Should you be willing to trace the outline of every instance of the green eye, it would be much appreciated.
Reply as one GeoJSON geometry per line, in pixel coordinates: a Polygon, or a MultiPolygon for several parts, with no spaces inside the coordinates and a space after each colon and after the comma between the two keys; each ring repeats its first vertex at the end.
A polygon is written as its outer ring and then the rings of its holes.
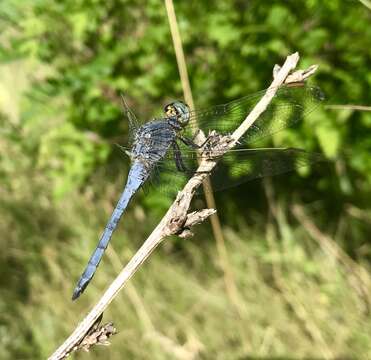
{"type": "Polygon", "coordinates": [[[173,105],[177,114],[178,118],[178,121],[182,124],[187,124],[189,121],[189,115],[190,113],[188,105],[182,102],[178,101],[176,102],[174,102],[173,105]]]}

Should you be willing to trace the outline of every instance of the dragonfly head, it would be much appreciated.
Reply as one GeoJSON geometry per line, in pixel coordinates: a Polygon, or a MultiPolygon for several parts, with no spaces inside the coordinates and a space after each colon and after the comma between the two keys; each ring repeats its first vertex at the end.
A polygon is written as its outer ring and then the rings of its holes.
{"type": "Polygon", "coordinates": [[[181,127],[185,127],[188,123],[190,118],[190,111],[189,106],[185,103],[181,101],[175,101],[169,104],[168,104],[164,107],[164,111],[167,117],[171,118],[175,117],[177,122],[181,127]]]}

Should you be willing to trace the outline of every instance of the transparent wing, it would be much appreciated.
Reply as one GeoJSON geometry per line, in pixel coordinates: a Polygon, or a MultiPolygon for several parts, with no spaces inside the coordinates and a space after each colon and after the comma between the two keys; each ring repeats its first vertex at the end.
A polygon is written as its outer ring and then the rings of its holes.
{"type": "Polygon", "coordinates": [[[140,126],[139,122],[135,114],[128,105],[123,94],[121,94],[122,103],[124,111],[124,113],[129,123],[129,145],[132,145],[134,139],[134,135],[137,130],[140,126]]]}
{"type": "Polygon", "coordinates": [[[300,168],[305,167],[309,168],[316,163],[327,160],[320,154],[311,152],[307,152],[301,149],[291,148],[272,148],[270,149],[259,149],[249,150],[245,149],[228,152],[217,165],[212,174],[211,179],[212,188],[218,191],[249,181],[260,178],[279,175],[289,172],[296,171],[300,168]]]}
{"type": "MultiPolygon", "coordinates": [[[[310,167],[319,162],[327,162],[328,160],[322,155],[318,153],[308,152],[301,149],[293,148],[283,148],[249,149],[240,148],[233,149],[223,155],[211,174],[211,180],[212,188],[208,191],[218,191],[239,185],[245,182],[268,176],[273,176],[297,170],[303,167],[310,167]]],[[[174,196],[183,187],[190,177],[194,175],[198,168],[198,155],[196,151],[187,149],[181,149],[181,158],[185,169],[180,169],[176,163],[174,151],[170,150],[164,159],[157,163],[151,174],[150,178],[146,186],[147,191],[151,189],[167,195],[174,196]]]]}
{"type": "MultiPolygon", "coordinates": [[[[266,110],[249,129],[243,138],[243,142],[250,144],[296,123],[304,116],[315,109],[324,98],[324,94],[318,87],[305,85],[304,83],[294,83],[296,84],[287,85],[280,87],[272,101],[266,110]]],[[[187,131],[193,135],[198,129],[204,130],[206,136],[210,130],[215,130],[220,133],[232,133],[237,127],[246,117],[255,106],[267,90],[264,90],[259,92],[222,105],[218,105],[207,109],[191,111],[190,120],[187,131]]]]}
{"type": "MultiPolygon", "coordinates": [[[[220,160],[211,175],[212,190],[217,191],[232,187],[251,180],[268,176],[273,176],[296,170],[302,167],[309,167],[314,164],[321,161],[327,161],[321,154],[309,152],[300,149],[292,148],[269,148],[267,149],[238,149],[227,152],[220,160]]],[[[160,175],[158,183],[158,190],[165,193],[169,193],[180,190],[190,176],[191,176],[197,171],[198,165],[197,154],[191,150],[182,154],[182,158],[187,171],[179,171],[170,153],[168,157],[158,164],[157,170],[160,175]]]]}

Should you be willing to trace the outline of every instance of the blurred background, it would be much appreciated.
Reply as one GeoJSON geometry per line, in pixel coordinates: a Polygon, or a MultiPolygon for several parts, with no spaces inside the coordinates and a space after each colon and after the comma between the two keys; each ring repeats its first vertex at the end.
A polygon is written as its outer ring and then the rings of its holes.
{"type": "MultiPolygon", "coordinates": [[[[329,162],[305,171],[247,183],[239,187],[215,195],[224,238],[225,251],[218,250],[208,221],[194,229],[196,236],[187,240],[172,238],[166,240],[142,267],[105,313],[105,321],[113,320],[119,331],[109,347],[96,347],[89,352],[73,355],[78,359],[371,359],[370,276],[371,242],[371,4],[370,0],[242,1],[213,1],[200,0],[174,2],[196,108],[227,102],[269,86],[274,64],[282,64],[288,54],[298,50],[301,56],[300,69],[317,63],[320,70],[309,80],[325,92],[327,100],[296,127],[276,134],[265,142],[267,146],[294,146],[324,154],[329,162]]],[[[140,119],[147,119],[160,114],[168,100],[183,96],[165,5],[161,0],[62,0],[5,0],[0,7],[0,359],[44,359],[59,346],[149,234],[164,214],[173,199],[152,191],[138,194],[124,216],[93,281],[78,301],[71,302],[72,291],[122,190],[130,163],[114,143],[126,144],[128,131],[120,100],[122,92],[140,119]]],[[[197,207],[205,206],[201,196],[194,202],[197,207]]]]}

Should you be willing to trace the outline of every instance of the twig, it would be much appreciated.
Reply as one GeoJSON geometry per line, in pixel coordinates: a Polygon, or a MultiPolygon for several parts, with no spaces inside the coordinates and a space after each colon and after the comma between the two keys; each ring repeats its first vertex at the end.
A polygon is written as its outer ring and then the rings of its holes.
{"type": "Polygon", "coordinates": [[[333,105],[325,105],[325,109],[334,110],[346,110],[365,111],[371,111],[371,106],[360,105],[348,104],[343,104],[345,105],[339,104],[335,104],[333,105]]]}
{"type": "Polygon", "coordinates": [[[359,0],[362,4],[370,10],[371,10],[371,1],[369,0],[359,0]]]}
{"type": "Polygon", "coordinates": [[[168,210],[163,218],[151,234],[108,288],[101,298],[93,308],[61,346],[49,357],[49,360],[62,359],[68,355],[76,345],[82,341],[89,330],[128,281],[161,242],[167,237],[171,235],[180,235],[189,234],[190,229],[194,224],[204,221],[207,217],[211,215],[212,209],[208,209],[195,213],[188,214],[188,210],[192,199],[197,189],[215,166],[222,155],[233,147],[255,121],[265,110],[273,98],[280,85],[282,85],[290,72],[295,68],[299,58],[298,52],[287,57],[284,64],[275,77],[265,94],[260,100],[255,107],[242,123],[231,136],[220,136],[216,145],[217,150],[215,155],[211,147],[209,158],[203,158],[197,171],[184,187],[168,210]]]}

